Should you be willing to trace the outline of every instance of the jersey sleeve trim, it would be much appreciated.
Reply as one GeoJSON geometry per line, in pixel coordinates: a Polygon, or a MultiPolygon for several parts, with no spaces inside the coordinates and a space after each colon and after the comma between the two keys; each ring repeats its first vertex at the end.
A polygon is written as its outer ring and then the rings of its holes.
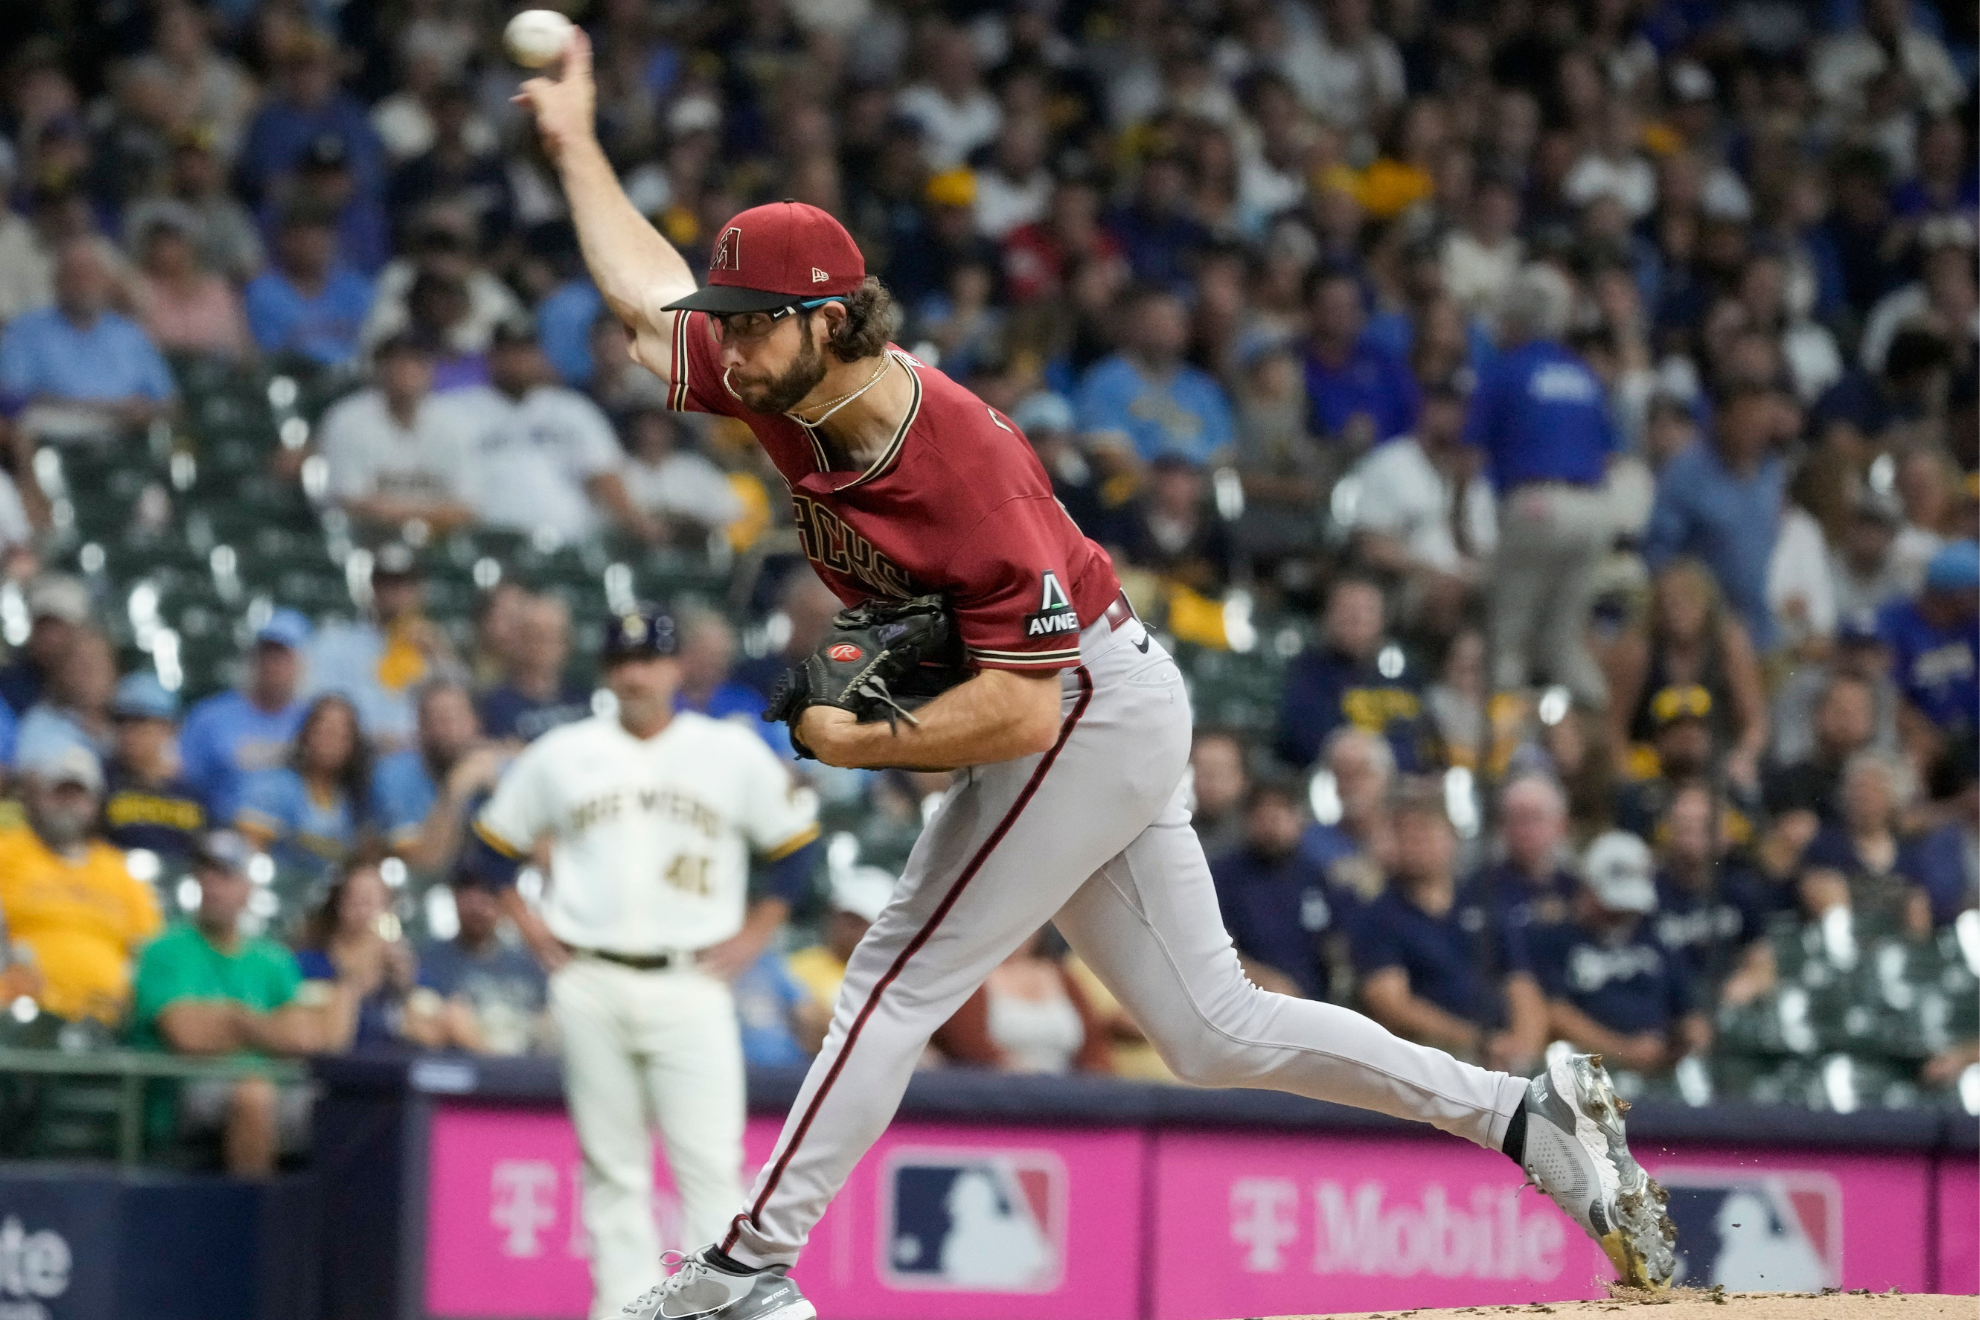
{"type": "Polygon", "coordinates": [[[687,348],[687,327],[694,314],[690,312],[676,313],[673,340],[673,379],[670,383],[668,407],[676,411],[686,411],[688,407],[689,377],[690,366],[687,348]]]}
{"type": "Polygon", "coordinates": [[[815,841],[820,835],[820,829],[816,822],[809,824],[788,839],[765,851],[761,854],[763,861],[772,862],[782,860],[815,841]]]}
{"type": "Polygon", "coordinates": [[[497,833],[482,820],[476,818],[471,827],[475,835],[491,848],[503,856],[512,860],[520,860],[529,855],[529,849],[509,842],[497,833]]]}
{"type": "Polygon", "coordinates": [[[1005,651],[970,647],[966,649],[968,658],[980,664],[992,667],[1061,668],[1080,663],[1080,652],[1078,648],[1033,652],[1005,651]]]}

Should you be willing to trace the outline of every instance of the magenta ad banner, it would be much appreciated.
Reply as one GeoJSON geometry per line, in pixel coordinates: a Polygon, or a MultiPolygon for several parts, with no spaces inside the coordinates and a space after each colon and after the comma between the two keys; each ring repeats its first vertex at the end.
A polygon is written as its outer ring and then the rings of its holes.
{"type": "Polygon", "coordinates": [[[1934,1291],[1952,1294],[1980,1294],[1980,1163],[1973,1154],[1943,1156],[1938,1169],[1938,1273],[1934,1291]]]}
{"type": "MultiPolygon", "coordinates": [[[[1059,1320],[1138,1320],[1145,1138],[1139,1131],[974,1127],[897,1123],[867,1157],[815,1232],[795,1276],[822,1313],[855,1320],[1059,1320]]],[[[583,1317],[590,1301],[586,1245],[578,1214],[578,1151],[573,1131],[561,1111],[444,1104],[436,1112],[430,1146],[425,1307],[435,1317],[583,1317]]],[[[690,1249],[701,1244],[681,1241],[679,1203],[660,1161],[654,1207],[665,1248],[690,1249]]],[[[771,1149],[779,1123],[757,1118],[747,1128],[746,1153],[752,1174],[771,1149]]]]}
{"type": "MultiPolygon", "coordinates": [[[[1595,1246],[1538,1192],[1519,1190],[1520,1175],[1502,1156],[1447,1139],[1390,1139],[1321,1134],[1296,1138],[1161,1134],[1154,1139],[1153,1320],[1209,1320],[1230,1315],[1514,1303],[1596,1297],[1613,1271],[1595,1246]]],[[[1927,1158],[1784,1152],[1639,1152],[1645,1163],[1671,1191],[1670,1211],[1680,1227],[1681,1281],[1743,1289],[1812,1290],[1825,1286],[1926,1289],[1927,1158]]]]}

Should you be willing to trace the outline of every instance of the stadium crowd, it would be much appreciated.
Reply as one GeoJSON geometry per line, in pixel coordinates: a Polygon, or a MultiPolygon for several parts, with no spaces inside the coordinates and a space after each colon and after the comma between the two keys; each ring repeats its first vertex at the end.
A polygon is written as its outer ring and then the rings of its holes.
{"type": "MultiPolygon", "coordinates": [[[[969,385],[1031,441],[1068,513],[1113,555],[1139,612],[1179,650],[1197,694],[1196,820],[1235,942],[1260,985],[1357,1004],[1398,1033],[1518,1071],[1559,1040],[1610,1056],[1633,1089],[1823,1105],[1980,1101],[1980,419],[1973,7],[1894,0],[1019,0],[752,0],[736,5],[605,0],[573,11],[597,44],[602,138],[636,206],[699,267],[733,211],[788,196],[840,216],[902,307],[898,343],[969,385]]],[[[803,565],[775,472],[734,423],[672,412],[593,286],[496,38],[507,9],[481,0],[144,0],[101,17],[56,4],[10,6],[0,138],[0,627],[0,749],[13,806],[0,836],[1,981],[17,1024],[42,1016],[189,1055],[381,1048],[548,1051],[542,978],[461,856],[464,820],[522,743],[595,707],[583,640],[628,593],[627,562],[696,563],[715,589],[678,594],[683,707],[748,721],[788,757],[789,739],[756,719],[787,659],[809,652],[838,604],[803,565]],[[184,544],[220,587],[222,653],[201,669],[157,622],[159,547],[184,544]],[[281,537],[300,538],[332,594],[238,588],[281,537]],[[531,580],[521,562],[606,547],[580,590],[531,580]],[[203,512],[200,482],[231,460],[256,498],[203,512]],[[470,546],[471,588],[446,579],[451,546],[470,546]]],[[[820,797],[831,840],[813,911],[737,985],[749,1057],[787,1065],[815,1049],[848,952],[876,913],[946,777],[792,762],[820,797]]],[[[930,1050],[931,1064],[1164,1076],[1141,1032],[1047,929],[1000,967],[930,1050]]],[[[302,1132],[301,1098],[251,1080],[184,1089],[177,1122],[222,1133],[229,1167],[263,1169],[302,1132]]]]}

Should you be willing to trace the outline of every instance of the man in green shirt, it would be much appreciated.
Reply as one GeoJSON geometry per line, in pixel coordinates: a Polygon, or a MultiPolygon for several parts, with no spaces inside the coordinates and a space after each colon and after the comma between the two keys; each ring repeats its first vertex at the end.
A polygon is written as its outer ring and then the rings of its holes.
{"type": "MultiPolygon", "coordinates": [[[[144,949],[134,978],[133,1039],[138,1047],[196,1056],[251,1054],[297,1057],[317,1049],[323,1033],[323,1011],[297,1001],[302,978],[293,953],[273,940],[240,935],[237,924],[254,889],[246,870],[253,849],[231,830],[204,835],[194,853],[194,871],[202,896],[192,921],[177,923],[144,949]]],[[[307,1086],[278,1087],[265,1077],[250,1075],[237,1078],[187,1082],[178,1089],[178,1128],[188,1136],[220,1131],[227,1170],[235,1175],[258,1176],[273,1173],[278,1155],[301,1147],[306,1137],[310,1096],[307,1086]]],[[[169,1129],[169,1103],[152,1111],[169,1129]]]]}

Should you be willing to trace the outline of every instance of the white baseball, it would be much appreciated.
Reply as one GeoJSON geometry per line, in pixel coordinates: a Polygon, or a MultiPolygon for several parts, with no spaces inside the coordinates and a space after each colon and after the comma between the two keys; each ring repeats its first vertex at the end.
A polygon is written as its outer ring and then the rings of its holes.
{"type": "Polygon", "coordinates": [[[553,62],[562,54],[574,26],[564,14],[548,9],[530,9],[517,13],[506,25],[503,44],[514,63],[527,68],[541,68],[553,62]]]}

